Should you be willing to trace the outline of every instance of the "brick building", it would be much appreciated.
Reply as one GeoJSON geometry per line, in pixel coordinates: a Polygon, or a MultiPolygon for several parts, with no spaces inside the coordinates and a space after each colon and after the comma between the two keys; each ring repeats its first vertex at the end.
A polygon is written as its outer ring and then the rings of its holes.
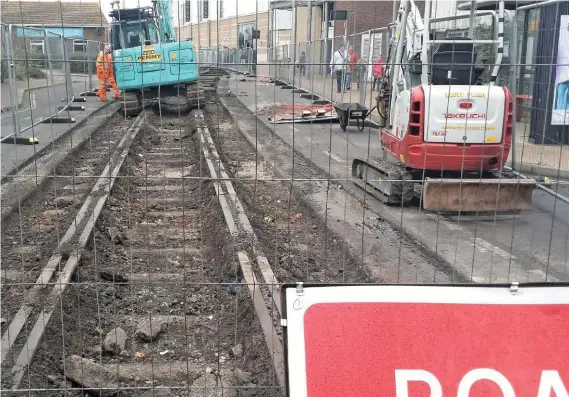
{"type": "MultiPolygon", "coordinates": [[[[393,11],[394,3],[397,8],[399,5],[399,1],[377,1],[355,0],[350,0],[346,1],[330,1],[330,8],[337,10],[348,10],[347,31],[348,35],[356,34],[366,31],[386,27],[393,22],[393,11]]],[[[344,27],[343,23],[336,23],[334,27],[334,36],[340,36],[344,34],[344,27]]],[[[415,1],[416,5],[423,14],[424,11],[424,1],[415,1]]]]}

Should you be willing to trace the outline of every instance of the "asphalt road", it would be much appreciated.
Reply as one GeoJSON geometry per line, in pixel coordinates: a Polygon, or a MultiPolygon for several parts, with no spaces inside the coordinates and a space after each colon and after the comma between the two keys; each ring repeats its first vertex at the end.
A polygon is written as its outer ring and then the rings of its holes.
{"type": "MultiPolygon", "coordinates": [[[[422,245],[443,258],[463,275],[477,282],[507,282],[569,281],[568,247],[569,229],[569,205],[540,190],[534,190],[532,211],[516,215],[503,216],[461,216],[449,217],[427,212],[417,207],[386,207],[365,193],[351,182],[351,163],[354,157],[379,156],[380,152],[378,130],[368,128],[359,133],[355,127],[348,127],[347,132],[342,132],[338,123],[319,123],[269,124],[271,129],[290,145],[332,176],[340,184],[362,199],[381,217],[396,225],[422,245]]],[[[295,103],[310,104],[307,100],[301,99],[299,95],[267,83],[237,81],[240,77],[231,79],[230,89],[253,113],[264,106],[279,103],[295,103]]],[[[559,192],[569,197],[569,185],[563,184],[559,192]]]]}
{"type": "MultiPolygon", "coordinates": [[[[14,120],[14,115],[10,112],[2,114],[1,118],[2,136],[6,136],[13,132],[16,132],[16,125],[19,124],[19,131],[24,130],[30,126],[36,121],[40,120],[45,117],[48,117],[57,112],[57,106],[63,104],[62,99],[67,97],[66,93],[68,89],[67,85],[61,84],[30,91],[23,96],[21,107],[16,113],[16,120],[14,120]]],[[[80,88],[80,84],[75,84],[75,87],[80,88]]]]}

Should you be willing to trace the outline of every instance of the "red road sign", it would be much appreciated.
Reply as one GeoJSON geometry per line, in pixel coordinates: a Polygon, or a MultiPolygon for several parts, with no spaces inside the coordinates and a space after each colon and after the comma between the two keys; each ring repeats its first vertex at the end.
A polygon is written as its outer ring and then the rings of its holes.
{"type": "Polygon", "coordinates": [[[463,397],[569,397],[569,286],[522,286],[518,289],[500,286],[304,286],[300,292],[294,287],[284,288],[285,302],[288,395],[292,397],[463,397]]]}

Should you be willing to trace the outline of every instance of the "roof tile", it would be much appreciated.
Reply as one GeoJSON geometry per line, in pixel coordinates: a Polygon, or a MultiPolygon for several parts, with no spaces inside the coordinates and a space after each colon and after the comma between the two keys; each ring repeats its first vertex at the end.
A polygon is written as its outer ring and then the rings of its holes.
{"type": "Polygon", "coordinates": [[[10,1],[2,0],[0,7],[0,21],[4,24],[40,25],[45,24],[49,26],[84,27],[106,27],[107,21],[101,10],[98,2],[86,2],[34,1],[10,1]]]}

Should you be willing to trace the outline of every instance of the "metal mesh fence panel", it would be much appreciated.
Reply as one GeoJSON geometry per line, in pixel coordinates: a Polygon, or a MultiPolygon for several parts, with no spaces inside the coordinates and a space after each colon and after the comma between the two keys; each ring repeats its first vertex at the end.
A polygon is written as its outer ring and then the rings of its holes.
{"type": "Polygon", "coordinates": [[[48,74],[53,73],[53,69],[60,69],[63,65],[62,59],[57,56],[61,56],[62,51],[61,44],[61,36],[53,34],[48,34],[45,30],[30,27],[16,26],[11,26],[8,33],[11,37],[11,54],[13,61],[14,76],[17,81],[27,81],[31,79],[41,80],[47,78],[48,74]],[[46,38],[53,43],[52,46],[48,46],[46,42],[46,38]],[[50,51],[45,47],[50,47],[50,51]]]}
{"type": "MultiPolygon", "coordinates": [[[[107,20],[110,9],[74,2],[59,4],[59,27],[22,21],[2,24],[2,108],[2,112],[1,391],[5,395],[254,396],[316,395],[345,374],[328,368],[374,372],[378,359],[398,365],[394,350],[415,356],[415,336],[452,365],[463,365],[463,333],[456,324],[482,321],[463,300],[444,294],[453,311],[445,323],[429,324],[430,306],[414,301],[421,293],[440,300],[439,288],[470,287],[468,299],[517,310],[511,335],[491,326],[483,340],[487,347],[504,335],[514,344],[521,331],[549,335],[559,328],[562,336],[535,348],[529,337],[528,363],[545,351],[557,360],[564,349],[567,298],[551,293],[563,304],[529,313],[521,306],[535,298],[534,285],[561,286],[568,282],[569,180],[567,101],[569,91],[568,8],[564,2],[506,5],[507,10],[484,3],[486,9],[460,10],[447,1],[403,2],[407,8],[380,1],[316,2],[245,2],[229,1],[168,2],[177,38],[172,41],[166,20],[154,21],[156,9],[146,8],[107,20]],[[382,316],[372,310],[364,320],[355,316],[361,301],[379,303],[406,332],[373,332],[382,316]],[[317,285],[331,304],[347,304],[329,312],[318,332],[303,331],[325,305],[312,304],[308,290],[317,285]],[[327,333],[344,327],[370,338],[366,347],[346,347],[347,337],[327,333]],[[297,383],[308,373],[304,361],[332,375],[319,385],[297,383]],[[346,352],[331,360],[308,354],[310,344],[346,352]],[[96,59],[109,43],[112,68],[97,72],[96,59]],[[415,317],[402,315],[397,304],[410,302],[426,310],[415,317]],[[399,350],[389,344],[400,335],[412,335],[399,350]],[[448,328],[456,334],[441,342],[435,329],[448,328]],[[287,310],[305,314],[302,321],[290,324],[287,310]],[[547,311],[552,327],[535,320],[547,311]],[[297,341],[288,331],[294,326],[303,330],[297,341]],[[509,304],[491,302],[496,290],[509,304]],[[387,288],[379,296],[367,286],[387,288]],[[292,345],[302,354],[287,357],[292,345]]],[[[532,377],[517,367],[519,358],[498,351],[476,352],[488,368],[507,357],[513,388],[532,377]]],[[[444,394],[453,394],[459,382],[444,380],[444,394]]],[[[371,377],[384,385],[392,375],[371,377]]],[[[481,381],[477,393],[491,392],[481,381]]],[[[560,382],[569,382],[561,366],[560,382]]],[[[353,384],[354,395],[363,385],[353,384]]]]}
{"type": "MultiPolygon", "coordinates": [[[[1,41],[0,46],[1,44],[1,59],[2,57],[1,66],[1,70],[0,70],[2,82],[7,81],[9,76],[8,69],[9,71],[8,52],[9,53],[7,39],[8,41],[8,26],[1,24],[1,38],[0,36],[1,41]]],[[[6,103],[3,107],[8,106],[6,103]]]]}
{"type": "MultiPolygon", "coordinates": [[[[3,101],[10,97],[11,116],[4,115],[4,127],[3,142],[18,140],[19,138],[36,140],[33,130],[36,125],[45,119],[49,119],[58,112],[57,106],[63,98],[63,103],[69,103],[74,95],[70,73],[65,73],[64,40],[62,36],[45,29],[20,25],[9,25],[4,28],[5,44],[5,58],[3,58],[5,74],[9,81],[5,86],[2,96],[3,101]],[[40,91],[45,98],[38,103],[35,91],[40,91]]],[[[3,171],[8,173],[11,167],[5,166],[3,171]]]]}

